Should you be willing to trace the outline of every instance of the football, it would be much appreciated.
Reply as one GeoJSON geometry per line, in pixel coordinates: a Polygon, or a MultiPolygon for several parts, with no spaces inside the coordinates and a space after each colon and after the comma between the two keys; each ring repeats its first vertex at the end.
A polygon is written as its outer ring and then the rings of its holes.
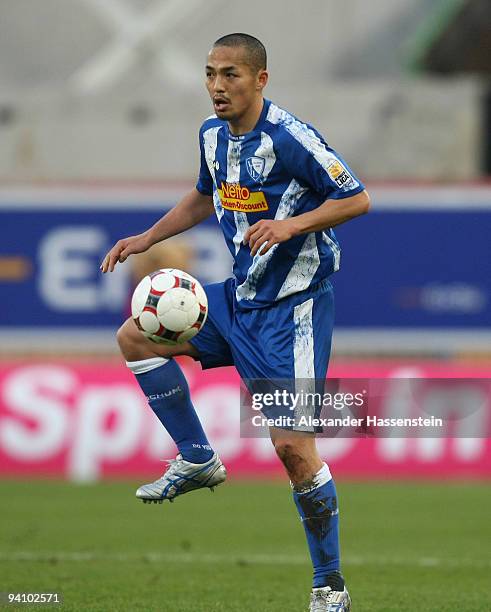
{"type": "Polygon", "coordinates": [[[148,338],[154,342],[173,345],[183,343],[189,340],[198,333],[206,321],[208,305],[206,294],[199,281],[187,273],[177,269],[165,268],[156,271],[144,277],[134,290],[131,303],[132,316],[139,330],[148,338]]]}

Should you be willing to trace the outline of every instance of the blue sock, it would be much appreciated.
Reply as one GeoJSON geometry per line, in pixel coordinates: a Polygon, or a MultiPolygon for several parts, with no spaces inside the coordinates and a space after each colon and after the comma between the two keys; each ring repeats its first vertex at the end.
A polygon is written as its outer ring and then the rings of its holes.
{"type": "Polygon", "coordinates": [[[180,367],[173,359],[167,360],[163,358],[158,357],[134,362],[127,362],[127,366],[134,374],[140,386],[147,398],[148,403],[176,444],[180,453],[185,460],[194,463],[203,463],[211,459],[213,452],[191,401],[188,384],[180,367]]]}
{"type": "Polygon", "coordinates": [[[328,467],[325,463],[314,478],[314,488],[299,491],[294,488],[293,497],[304,526],[314,570],[313,575],[313,588],[326,586],[330,583],[328,576],[333,574],[336,585],[341,580],[342,588],[331,586],[335,590],[344,590],[344,581],[339,573],[340,565],[338,525],[338,512],[336,490],[328,467]]]}

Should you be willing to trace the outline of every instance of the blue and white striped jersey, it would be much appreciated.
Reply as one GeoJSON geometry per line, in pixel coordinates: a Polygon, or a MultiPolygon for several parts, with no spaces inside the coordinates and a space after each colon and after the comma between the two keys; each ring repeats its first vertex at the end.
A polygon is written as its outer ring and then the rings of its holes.
{"type": "Polygon", "coordinates": [[[248,244],[243,245],[243,237],[249,227],[261,219],[284,219],[313,210],[328,198],[339,199],[355,195],[365,188],[337,153],[330,148],[315,129],[266,99],[255,129],[241,137],[230,134],[227,123],[214,116],[207,119],[200,130],[201,165],[197,188],[203,194],[212,195],[217,217],[228,247],[234,259],[233,271],[236,281],[236,296],[239,309],[257,308],[269,305],[291,294],[305,290],[323,280],[339,268],[340,249],[332,229],[299,235],[283,243],[274,245],[265,255],[257,254],[252,259],[248,244]]]}

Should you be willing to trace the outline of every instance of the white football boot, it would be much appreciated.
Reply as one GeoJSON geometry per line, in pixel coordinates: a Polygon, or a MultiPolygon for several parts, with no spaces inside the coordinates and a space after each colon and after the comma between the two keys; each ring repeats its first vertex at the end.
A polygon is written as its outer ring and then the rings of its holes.
{"type": "Polygon", "coordinates": [[[167,461],[168,467],[165,473],[155,482],[143,485],[136,491],[136,497],[145,503],[150,502],[161,503],[165,500],[173,501],[175,497],[196,489],[209,487],[213,492],[213,488],[226,480],[226,470],[217,453],[215,453],[207,463],[196,464],[186,461],[179,453],[175,459],[167,461]]]}
{"type": "Polygon", "coordinates": [[[334,591],[328,586],[324,587],[312,589],[311,595],[309,612],[348,612],[351,608],[351,600],[348,592],[345,586],[343,591],[334,591]]]}

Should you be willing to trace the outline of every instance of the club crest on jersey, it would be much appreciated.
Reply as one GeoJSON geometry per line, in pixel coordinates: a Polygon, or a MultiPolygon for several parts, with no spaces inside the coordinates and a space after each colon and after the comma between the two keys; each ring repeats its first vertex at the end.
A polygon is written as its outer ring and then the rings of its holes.
{"type": "Polygon", "coordinates": [[[222,182],[221,187],[217,189],[223,208],[234,211],[247,212],[251,213],[265,211],[269,208],[263,191],[250,191],[247,187],[242,186],[238,183],[227,183],[222,182]]]}
{"type": "Polygon", "coordinates": [[[258,182],[262,182],[263,178],[263,174],[265,167],[266,160],[264,158],[257,156],[253,156],[246,159],[246,168],[249,174],[253,180],[258,182]]]}

